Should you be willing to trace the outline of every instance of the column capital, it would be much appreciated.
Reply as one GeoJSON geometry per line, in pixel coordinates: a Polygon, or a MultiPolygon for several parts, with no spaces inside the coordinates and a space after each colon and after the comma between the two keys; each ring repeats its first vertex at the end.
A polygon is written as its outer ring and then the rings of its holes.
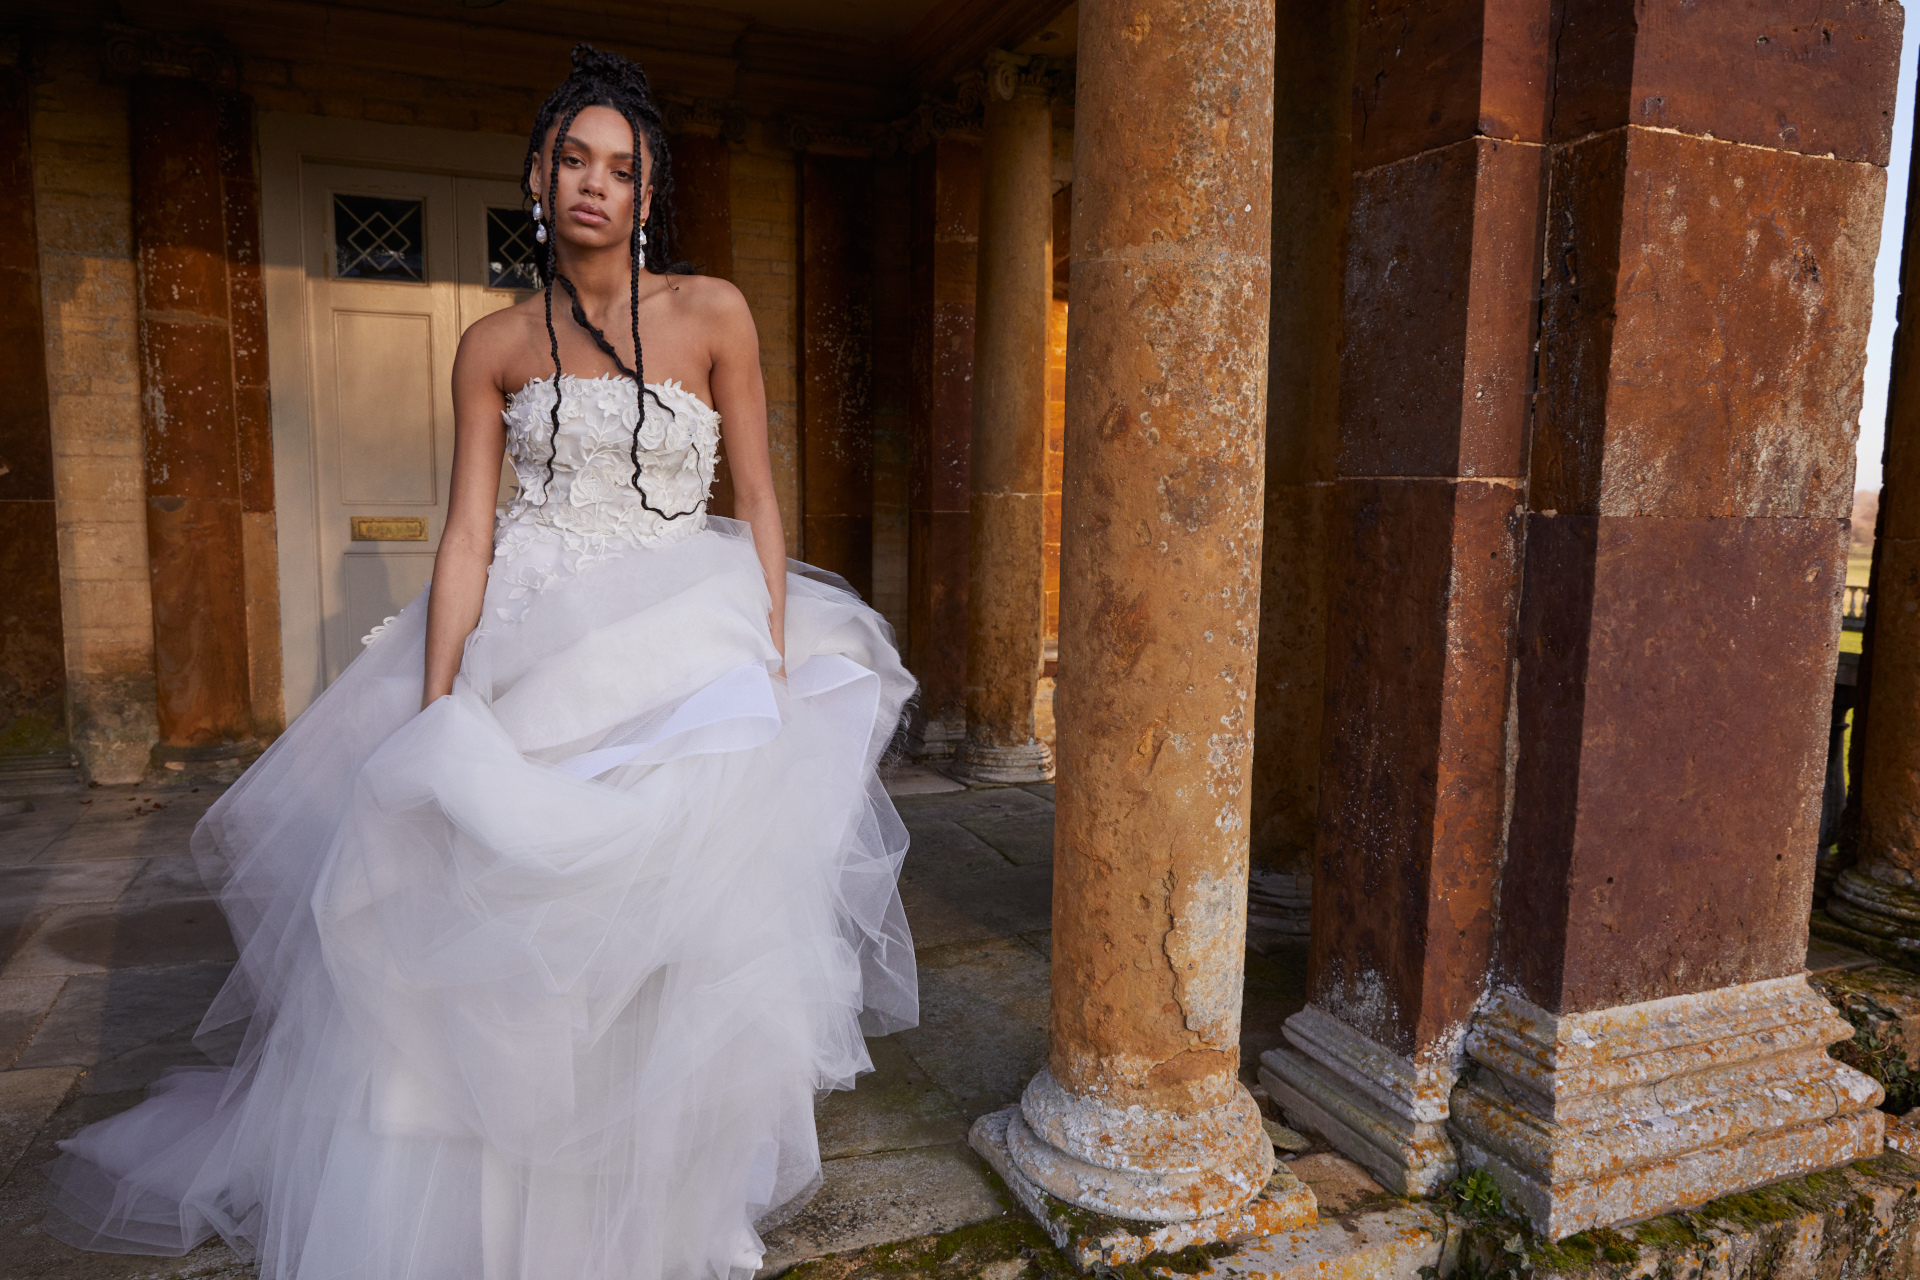
{"type": "Polygon", "coordinates": [[[988,53],[983,65],[984,87],[989,100],[1007,102],[1018,96],[1054,97],[1068,78],[1065,61],[1038,55],[1013,54],[1000,49],[988,53]]]}

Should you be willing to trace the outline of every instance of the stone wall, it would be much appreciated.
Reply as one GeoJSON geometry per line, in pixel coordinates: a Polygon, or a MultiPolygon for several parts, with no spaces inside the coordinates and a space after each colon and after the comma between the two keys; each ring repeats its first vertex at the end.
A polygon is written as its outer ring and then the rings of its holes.
{"type": "Polygon", "coordinates": [[[84,44],[59,42],[41,48],[31,123],[50,409],[70,723],[75,748],[94,781],[133,782],[143,773],[157,729],[143,474],[127,96],[123,86],[102,82],[98,51],[84,44]]]}

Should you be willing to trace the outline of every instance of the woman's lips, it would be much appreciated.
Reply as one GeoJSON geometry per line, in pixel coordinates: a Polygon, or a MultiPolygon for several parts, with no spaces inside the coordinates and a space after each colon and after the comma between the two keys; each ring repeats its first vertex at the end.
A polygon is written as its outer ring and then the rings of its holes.
{"type": "Polygon", "coordinates": [[[591,225],[603,225],[610,221],[605,212],[595,205],[587,203],[581,203],[571,207],[570,212],[576,220],[591,225]]]}

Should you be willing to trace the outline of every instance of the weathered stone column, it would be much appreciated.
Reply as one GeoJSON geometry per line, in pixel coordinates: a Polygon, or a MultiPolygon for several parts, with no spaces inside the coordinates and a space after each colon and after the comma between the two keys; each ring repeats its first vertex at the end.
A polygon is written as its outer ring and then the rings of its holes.
{"type": "Polygon", "coordinates": [[[864,597],[870,598],[872,582],[872,372],[873,170],[869,158],[801,155],[801,244],[799,317],[801,325],[801,464],[804,560],[843,576],[864,597]]]}
{"type": "Polygon", "coordinates": [[[1537,282],[1544,109],[1545,2],[1531,8],[1397,9],[1358,28],[1336,474],[1327,502],[1325,686],[1308,1007],[1286,1023],[1287,1044],[1262,1056],[1261,1080],[1291,1118],[1322,1133],[1396,1192],[1430,1194],[1454,1174],[1454,1155],[1443,1129],[1461,1036],[1485,984],[1504,821],[1507,722],[1537,282]],[[1481,29],[1475,42],[1457,39],[1469,20],[1481,29]]]}
{"type": "Polygon", "coordinates": [[[1856,690],[1852,747],[1854,830],[1849,833],[1854,865],[1839,872],[1824,914],[1814,915],[1813,931],[1912,968],[1920,968],[1920,751],[1920,571],[1920,183],[1909,188],[1902,259],[1900,324],[1895,333],[1880,496],[1865,633],[1856,690]]]}
{"type": "Polygon", "coordinates": [[[1473,1067],[1453,1096],[1453,1127],[1467,1163],[1488,1169],[1534,1222],[1553,1236],[1672,1209],[1878,1152],[1880,1088],[1824,1052],[1852,1031],[1805,982],[1805,940],[1843,593],[1852,465],[1900,45],[1898,10],[1856,5],[1806,24],[1783,2],[1755,12],[1647,6],[1630,33],[1592,12],[1569,10],[1557,36],[1545,282],[1516,687],[1513,805],[1502,888],[1496,985],[1465,1044],[1473,1067]]]}
{"type": "Polygon", "coordinates": [[[910,260],[912,300],[909,495],[909,591],[908,664],[921,686],[909,731],[909,751],[925,758],[948,758],[964,735],[968,580],[969,464],[972,415],[977,249],[980,208],[981,154],[977,140],[945,136],[934,140],[914,158],[910,260]]]}
{"type": "Polygon", "coordinates": [[[1272,1232],[1311,1218],[1311,1195],[1275,1168],[1256,1104],[1238,1081],[1248,809],[1261,537],[1270,224],[1272,13],[1263,3],[1086,3],[1080,11],[1061,587],[1061,638],[1050,1058],[1015,1109],[979,1121],[973,1140],[1081,1264],[1123,1262],[1147,1249],[1272,1232]],[[1163,1226],[1142,1235],[1078,1227],[1066,1206],[1163,1226]]]}
{"type": "Polygon", "coordinates": [[[1250,939],[1304,942],[1308,936],[1312,862],[1317,820],[1325,659],[1326,516],[1337,451],[1341,324],[1351,183],[1353,55],[1358,18],[1356,0],[1333,3],[1285,3],[1277,6],[1271,307],[1259,660],[1251,814],[1250,939]]]}
{"type": "Polygon", "coordinates": [[[1047,332],[1052,290],[1052,132],[1047,63],[996,53],[987,66],[974,366],[965,738],[956,751],[955,770],[984,782],[1036,782],[1053,776],[1052,752],[1034,730],[1034,700],[1040,675],[1045,614],[1044,551],[1047,332]]]}
{"type": "Polygon", "coordinates": [[[258,750],[251,699],[244,468],[271,477],[266,458],[244,459],[254,409],[264,425],[264,351],[239,353],[263,376],[244,398],[236,374],[228,214],[223,194],[222,103],[214,90],[185,79],[149,77],[138,80],[132,99],[135,243],[138,265],[139,325],[149,553],[160,737],[153,764],[180,772],[220,769],[258,750]]]}
{"type": "Polygon", "coordinates": [[[1629,27],[1598,6],[1485,6],[1478,76],[1451,65],[1458,25],[1363,28],[1346,340],[1349,373],[1417,313],[1427,340],[1459,362],[1400,360],[1401,375],[1343,385],[1343,486],[1357,425],[1379,423],[1372,466],[1457,476],[1432,524],[1383,480],[1336,525],[1358,573],[1401,558],[1400,585],[1344,618],[1336,602],[1331,637],[1362,629],[1372,648],[1330,662],[1313,1006],[1288,1026],[1295,1050],[1278,1072],[1355,1152],[1408,1153],[1407,1178],[1444,1160],[1445,1133],[1548,1235],[1639,1218],[1873,1153],[1881,1141],[1877,1086],[1824,1053],[1850,1030],[1804,982],[1804,932],[1841,597],[1844,522],[1899,40],[1897,10],[1859,5],[1810,25],[1781,5],[1757,11],[1643,5],[1629,27]],[[1451,260],[1463,262],[1453,314],[1394,290],[1451,260]],[[1420,582],[1444,582],[1458,627],[1422,633],[1420,582]],[[1531,279],[1544,279],[1533,394],[1525,377],[1531,279]],[[1395,131],[1402,160],[1374,177],[1359,158],[1395,131]],[[1528,469],[1525,490],[1471,478],[1488,461],[1528,469]],[[1497,944],[1488,975],[1489,878],[1500,871],[1497,944]],[[1507,581],[1517,552],[1523,584],[1516,618],[1507,581]],[[1478,176],[1465,203],[1456,178],[1470,157],[1478,176]],[[1461,1063],[1470,1068],[1450,1098],[1436,1092],[1461,1063]],[[1376,212],[1395,208],[1409,253],[1376,212]]]}

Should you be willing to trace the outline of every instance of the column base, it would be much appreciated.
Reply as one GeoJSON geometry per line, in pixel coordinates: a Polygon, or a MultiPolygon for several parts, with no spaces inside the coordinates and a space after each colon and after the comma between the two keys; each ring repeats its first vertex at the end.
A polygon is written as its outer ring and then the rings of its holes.
{"type": "Polygon", "coordinates": [[[1450,1125],[1467,1165],[1490,1172],[1514,1206],[1550,1239],[1698,1205],[1724,1195],[1879,1154],[1886,1116],[1874,1109],[1885,1094],[1874,1081],[1828,1056],[1825,1048],[1853,1031],[1800,975],[1583,1014],[1553,1015],[1511,992],[1495,992],[1476,1016],[1466,1044],[1474,1069],[1453,1093],[1450,1125]]]}
{"type": "Polygon", "coordinates": [[[1821,930],[1817,915],[1813,931],[1910,968],[1920,968],[1920,890],[1871,873],[1868,868],[1854,867],[1839,871],[1825,904],[1825,915],[1842,930],[1821,930]]]}
{"type": "Polygon", "coordinates": [[[920,760],[944,760],[952,757],[958,745],[965,737],[964,718],[957,716],[941,719],[928,719],[916,710],[910,719],[905,747],[909,755],[920,760]]]}
{"type": "Polygon", "coordinates": [[[254,739],[198,746],[174,746],[162,743],[152,748],[144,785],[160,787],[178,787],[204,783],[221,784],[234,782],[264,751],[264,746],[254,739]]]}
{"type": "Polygon", "coordinates": [[[1312,874],[1266,871],[1255,868],[1249,874],[1247,926],[1250,934],[1257,932],[1281,941],[1307,942],[1310,935],[1311,893],[1312,874]]]}
{"type": "Polygon", "coordinates": [[[1193,1246],[1250,1241],[1316,1223],[1319,1214],[1312,1192],[1282,1165],[1276,1165],[1261,1191],[1253,1199],[1223,1213],[1176,1222],[1124,1219],[1095,1212],[1055,1196],[1028,1177],[1011,1153],[1010,1132],[1016,1129],[1025,1136],[1014,1141],[1035,1142],[1017,1104],[978,1118],[970,1130],[969,1143],[1005,1182],[1019,1202],[1078,1269],[1089,1274],[1137,1262],[1151,1255],[1173,1253],[1193,1246]]]}
{"type": "Polygon", "coordinates": [[[1052,748],[1045,743],[1036,741],[1012,747],[991,746],[968,738],[959,743],[948,771],[955,776],[973,782],[1017,785],[1051,781],[1055,775],[1052,748]]]}
{"type": "Polygon", "coordinates": [[[1448,1097],[1454,1080],[1451,1065],[1426,1065],[1393,1052],[1319,1008],[1309,1005],[1284,1023],[1288,1045],[1267,1051],[1261,1058],[1259,1078],[1269,1095],[1296,1124],[1313,1130],[1399,1195],[1432,1195],[1457,1174],[1457,1160],[1447,1133],[1448,1097]]]}

